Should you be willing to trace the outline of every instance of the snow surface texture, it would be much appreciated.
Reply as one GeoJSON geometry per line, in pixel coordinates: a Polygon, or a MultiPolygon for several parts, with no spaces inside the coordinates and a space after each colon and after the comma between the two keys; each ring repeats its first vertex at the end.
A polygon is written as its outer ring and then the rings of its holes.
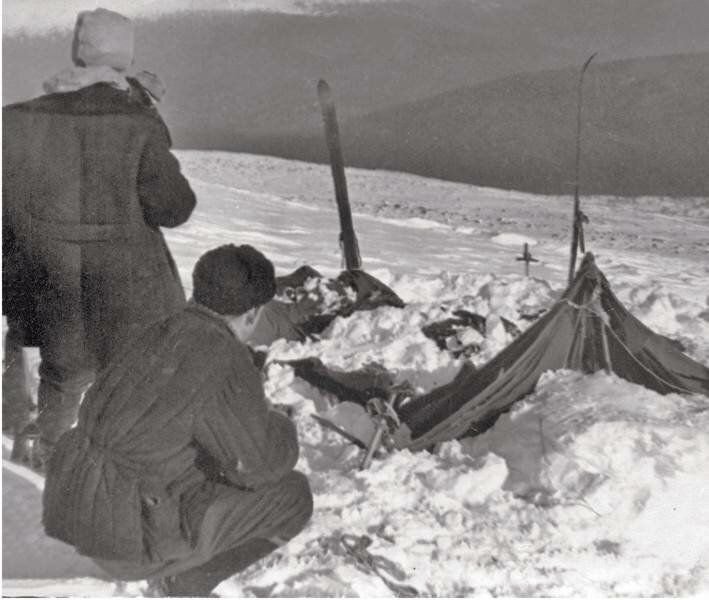
{"type": "MultiPolygon", "coordinates": [[[[438,454],[400,452],[375,462],[368,471],[358,471],[362,452],[333,432],[324,429],[309,415],[331,409],[332,398],[296,378],[289,367],[269,364],[265,388],[271,401],[293,406],[302,446],[299,468],[309,476],[315,497],[315,513],[307,529],[287,546],[244,573],[220,584],[216,593],[232,596],[394,596],[383,579],[360,568],[339,543],[342,534],[371,537],[370,553],[389,561],[382,572],[389,581],[413,587],[420,596],[599,596],[694,595],[709,590],[709,398],[660,395],[602,372],[589,377],[570,372],[547,373],[534,393],[477,439],[445,443],[438,454]]],[[[528,326],[522,317],[549,306],[565,286],[570,199],[534,197],[392,173],[347,170],[365,269],[392,287],[408,304],[405,309],[382,308],[337,319],[318,341],[301,344],[279,341],[269,347],[269,360],[317,355],[328,365],[350,370],[376,361],[423,391],[451,380],[462,363],[422,334],[419,327],[464,308],[488,317],[488,328],[472,361],[481,365],[512,340],[499,317],[528,326]],[[540,262],[531,266],[532,278],[524,279],[522,263],[515,261],[526,241],[540,262]]],[[[221,243],[251,243],[266,253],[282,274],[306,262],[330,276],[341,270],[337,226],[328,167],[243,155],[181,151],[179,157],[200,201],[190,223],[165,233],[188,290],[192,266],[203,251],[221,243]]],[[[681,341],[696,360],[709,363],[709,263],[704,235],[709,227],[709,201],[650,200],[644,204],[597,198],[584,201],[591,219],[587,241],[621,301],[651,328],[681,341]],[[641,224],[651,235],[639,236],[641,224]]],[[[104,578],[91,562],[64,545],[41,535],[41,479],[8,461],[7,439],[3,444],[3,595],[141,596],[147,591],[144,581],[121,586],[104,578]]],[[[37,352],[29,352],[36,371],[37,352]]]]}

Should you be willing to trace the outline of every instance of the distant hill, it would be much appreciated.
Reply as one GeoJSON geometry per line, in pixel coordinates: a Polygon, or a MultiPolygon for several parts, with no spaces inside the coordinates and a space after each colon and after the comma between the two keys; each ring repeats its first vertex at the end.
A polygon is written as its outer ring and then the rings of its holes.
{"type": "MultiPolygon", "coordinates": [[[[575,128],[578,68],[523,74],[449,92],[344,121],[341,126],[346,162],[354,166],[405,171],[442,179],[549,194],[570,193],[574,174],[575,128]]],[[[709,53],[592,64],[588,70],[584,87],[581,182],[584,193],[619,195],[709,196],[709,53]]],[[[261,152],[321,161],[326,159],[322,135],[285,136],[244,142],[261,152]]]]}
{"type": "MultiPolygon", "coordinates": [[[[166,82],[169,92],[161,108],[177,147],[271,153],[286,157],[326,159],[319,138],[321,125],[315,97],[315,84],[322,76],[330,82],[336,95],[348,160],[353,164],[410,170],[482,183],[497,181],[502,188],[546,185],[519,173],[513,158],[493,169],[479,156],[474,170],[455,144],[477,144],[463,140],[458,127],[450,127],[448,111],[436,112],[436,103],[468,102],[464,88],[483,90],[478,86],[515,74],[579,65],[591,51],[601,50],[602,61],[709,49],[709,39],[705,34],[709,5],[705,0],[549,0],[411,0],[330,6],[324,1],[317,14],[290,14],[249,12],[178,13],[137,23],[137,65],[158,72],[166,82]],[[440,133],[453,129],[448,150],[447,137],[432,145],[426,141],[434,124],[418,123],[420,135],[404,119],[387,121],[401,110],[420,119],[441,118],[440,133]],[[369,123],[381,124],[392,136],[373,131],[373,140],[387,152],[368,147],[369,123]],[[447,163],[460,154],[461,169],[438,168],[445,154],[447,163]]],[[[41,94],[41,81],[69,64],[70,32],[39,36],[25,35],[3,36],[3,104],[41,94]]],[[[495,82],[486,96],[498,104],[495,82]]],[[[476,116],[476,127],[496,127],[494,117],[488,126],[476,116]]],[[[486,107],[487,113],[503,112],[503,105],[486,107]]],[[[536,126],[543,131],[547,126],[543,118],[536,126]]],[[[514,147],[517,136],[503,143],[514,147]]],[[[562,163],[555,163],[560,174],[565,171],[562,163]]],[[[513,102],[505,110],[516,111],[513,102]]],[[[534,119],[525,128],[534,129],[534,119]]]]}

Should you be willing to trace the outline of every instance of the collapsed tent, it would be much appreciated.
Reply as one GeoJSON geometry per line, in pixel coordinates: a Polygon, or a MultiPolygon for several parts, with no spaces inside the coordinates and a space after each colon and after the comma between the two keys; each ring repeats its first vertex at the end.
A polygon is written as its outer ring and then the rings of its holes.
{"type": "MultiPolygon", "coordinates": [[[[709,396],[709,369],[682,353],[675,342],[650,330],[628,312],[611,291],[608,281],[596,265],[592,254],[587,253],[574,280],[557,303],[535,323],[479,370],[467,364],[453,381],[426,394],[412,398],[395,408],[402,424],[394,434],[394,442],[398,448],[417,450],[431,447],[440,442],[478,434],[489,428],[500,414],[510,409],[513,404],[533,391],[541,375],[547,370],[570,369],[589,373],[604,370],[661,393],[704,394],[709,396]]],[[[342,375],[320,367],[305,377],[312,384],[327,389],[326,378],[342,379],[342,375]]],[[[302,364],[297,375],[304,377],[302,364]]]]}
{"type": "MultiPolygon", "coordinates": [[[[440,349],[450,352],[453,357],[470,356],[480,351],[481,347],[478,342],[464,342],[461,338],[468,330],[472,329],[485,337],[487,326],[487,318],[464,309],[455,309],[452,317],[426,325],[421,328],[423,334],[434,341],[440,349]]],[[[506,332],[514,337],[520,335],[521,331],[512,321],[500,316],[500,320],[506,332]]]]}
{"type": "MultiPolygon", "coordinates": [[[[293,368],[295,376],[339,398],[364,406],[373,398],[382,398],[389,397],[395,389],[403,389],[401,385],[397,387],[394,376],[379,364],[370,364],[353,371],[341,371],[330,369],[316,357],[310,357],[282,362],[293,368]]],[[[405,390],[411,392],[410,387],[405,390]]]]}
{"type": "Polygon", "coordinates": [[[357,311],[369,310],[382,306],[404,307],[404,302],[390,288],[377,279],[362,270],[345,270],[334,279],[326,279],[312,267],[304,266],[288,275],[277,278],[277,297],[265,305],[254,330],[246,341],[252,346],[269,345],[277,339],[283,339],[293,341],[302,341],[325,330],[334,319],[339,316],[347,317],[357,311]]]}

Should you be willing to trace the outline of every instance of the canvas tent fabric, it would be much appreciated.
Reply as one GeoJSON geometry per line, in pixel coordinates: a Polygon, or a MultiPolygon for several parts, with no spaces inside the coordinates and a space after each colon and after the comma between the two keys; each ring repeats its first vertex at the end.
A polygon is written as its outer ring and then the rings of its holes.
{"type": "MultiPolygon", "coordinates": [[[[674,341],[653,332],[627,311],[613,293],[607,280],[597,266],[592,253],[587,253],[575,278],[559,300],[544,315],[490,361],[478,369],[467,363],[450,383],[395,406],[402,425],[393,435],[396,447],[417,450],[429,448],[440,442],[482,433],[494,423],[498,416],[534,390],[540,377],[545,371],[567,369],[589,373],[604,370],[663,394],[672,393],[709,395],[709,369],[683,354],[674,341]]],[[[329,369],[318,361],[312,369],[306,361],[299,365],[296,374],[310,383],[334,393],[356,383],[374,389],[370,382],[349,379],[343,387],[343,373],[329,369]]],[[[350,400],[355,397],[365,400],[368,395],[355,395],[349,389],[341,399],[350,400]]]]}
{"type": "Polygon", "coordinates": [[[533,391],[541,375],[547,370],[570,369],[589,373],[604,370],[663,394],[672,393],[709,395],[709,369],[683,354],[672,340],[653,332],[627,311],[613,293],[607,280],[597,266],[592,254],[588,253],[584,258],[575,279],[552,309],[479,370],[460,373],[453,382],[411,401],[400,408],[399,415],[405,425],[395,438],[398,447],[414,450],[426,448],[443,441],[477,434],[488,428],[500,414],[508,410],[514,403],[533,391]]]}

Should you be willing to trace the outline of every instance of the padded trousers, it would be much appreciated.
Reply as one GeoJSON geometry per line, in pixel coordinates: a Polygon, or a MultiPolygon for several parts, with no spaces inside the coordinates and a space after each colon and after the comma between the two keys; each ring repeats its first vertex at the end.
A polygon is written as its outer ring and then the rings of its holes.
{"type": "Polygon", "coordinates": [[[289,541],[303,529],[311,517],[313,509],[312,495],[306,476],[294,470],[277,482],[254,491],[248,491],[225,485],[208,482],[183,497],[183,507],[187,527],[193,540],[194,551],[186,557],[163,563],[137,564],[126,561],[109,561],[94,559],[97,564],[118,580],[132,580],[160,578],[169,578],[170,595],[185,596],[206,596],[223,580],[239,572],[289,541]]]}

